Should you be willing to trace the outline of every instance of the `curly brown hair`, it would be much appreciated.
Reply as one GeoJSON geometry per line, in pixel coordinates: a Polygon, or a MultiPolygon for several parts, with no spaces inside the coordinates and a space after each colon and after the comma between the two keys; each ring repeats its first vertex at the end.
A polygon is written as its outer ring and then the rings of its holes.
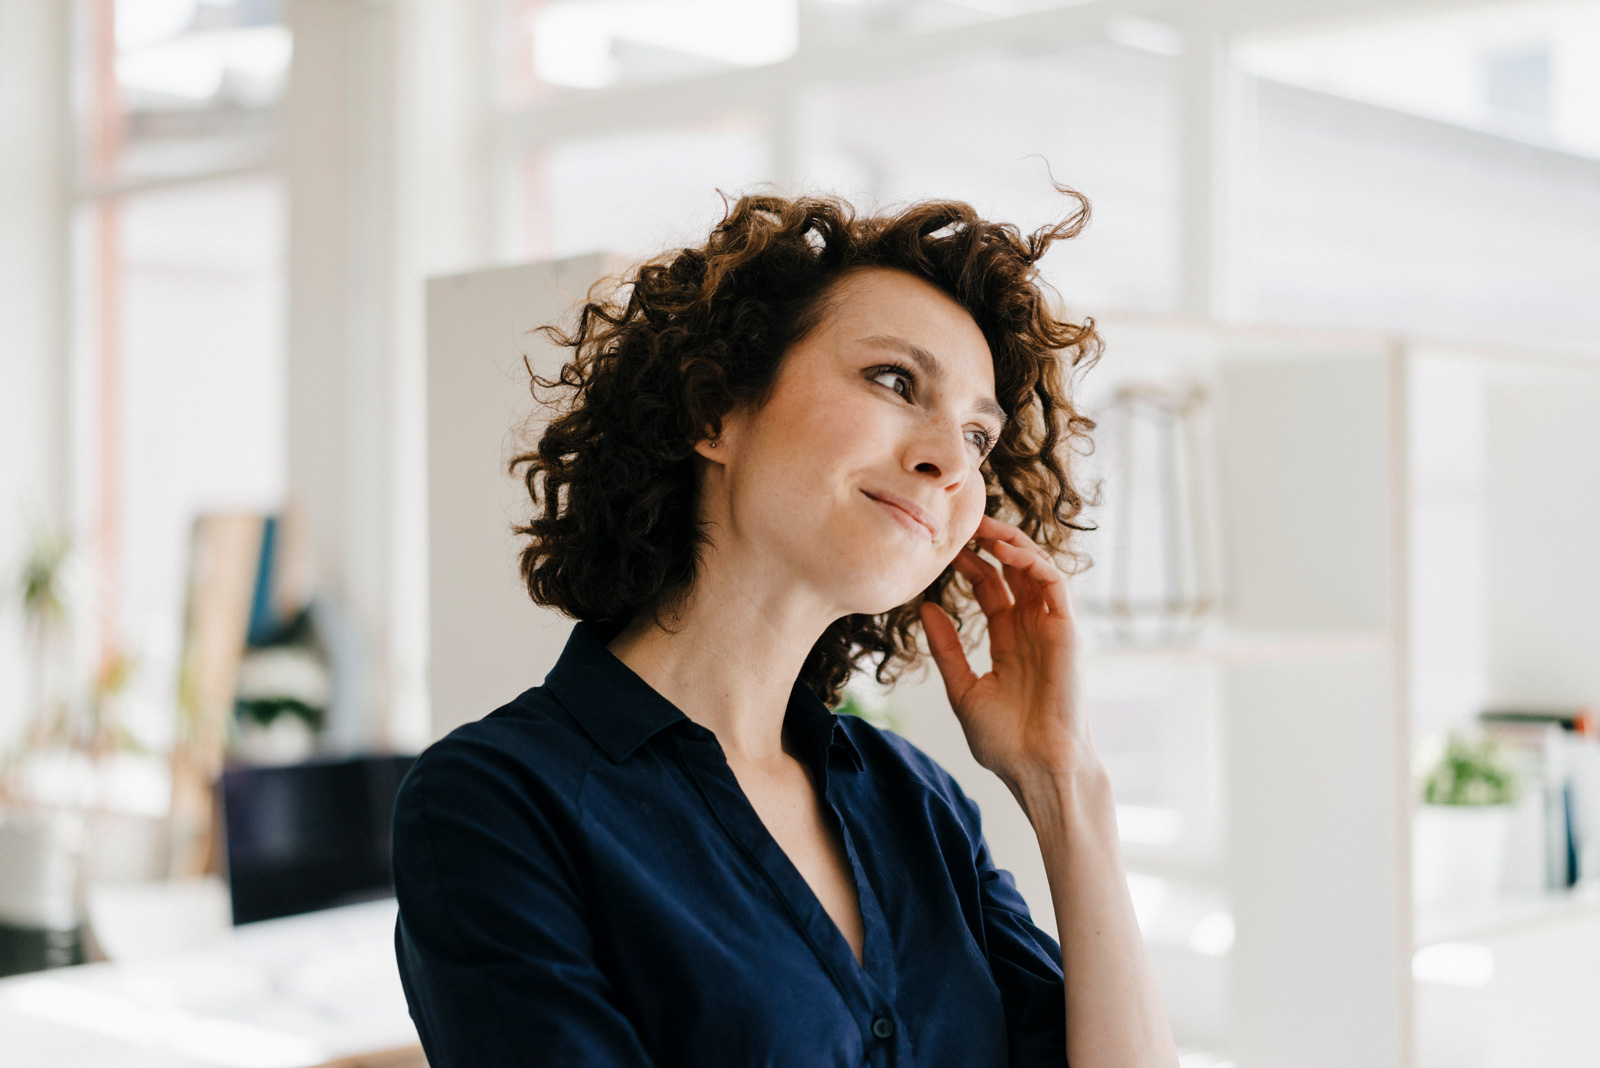
{"type": "MultiPolygon", "coordinates": [[[[1067,218],[1024,237],[1016,226],[987,221],[965,202],[921,201],[890,214],[860,215],[839,197],[744,196],[733,203],[702,246],[667,252],[591,290],[572,329],[540,328],[552,341],[574,352],[555,380],[532,375],[534,395],[556,409],[535,446],[510,461],[527,486],[534,513],[516,532],[527,537],[519,568],[533,601],[582,620],[630,621],[648,612],[662,625],[693,586],[705,533],[699,515],[695,443],[719,431],[723,416],[742,405],[759,406],[771,392],[783,354],[823,318],[834,285],[850,270],[871,266],[898,269],[932,283],[970,312],[992,352],[997,398],[1009,419],[983,466],[987,513],[1010,520],[1047,549],[1081,562],[1070,543],[1084,501],[1069,471],[1070,444],[1086,446],[1094,423],[1071,403],[1071,379],[1098,356],[1101,344],[1092,320],[1069,322],[1053,314],[1036,264],[1055,242],[1078,235],[1089,219],[1088,201],[1063,187],[1076,206],[1067,218]]],[[[887,684],[918,657],[916,600],[879,615],[847,615],[826,628],[805,661],[800,678],[831,707],[862,660],[874,659],[876,679],[887,684]]],[[[948,567],[923,594],[965,622],[973,617],[972,591],[948,567]]]]}

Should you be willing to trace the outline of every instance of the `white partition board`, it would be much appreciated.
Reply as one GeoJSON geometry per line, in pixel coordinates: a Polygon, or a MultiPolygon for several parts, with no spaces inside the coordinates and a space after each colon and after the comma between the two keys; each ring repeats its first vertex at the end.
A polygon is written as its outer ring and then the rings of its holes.
{"type": "Polygon", "coordinates": [[[1410,948],[1399,864],[1405,799],[1397,796],[1394,684],[1392,659],[1382,652],[1284,659],[1231,666],[1225,685],[1230,838],[1230,887],[1237,934],[1233,949],[1233,1053],[1239,1068],[1390,1068],[1407,1063],[1410,948]]]}
{"type": "Polygon", "coordinates": [[[536,411],[523,356],[542,375],[554,374],[568,354],[531,330],[563,319],[605,267],[603,256],[593,255],[431,279],[427,285],[430,692],[434,737],[483,716],[543,680],[564,645],[572,621],[532,603],[516,571],[519,542],[511,529],[531,508],[522,482],[509,473],[507,464],[534,425],[527,422],[536,411]]]}
{"type": "Polygon", "coordinates": [[[1407,738],[1393,625],[1404,617],[1395,599],[1402,533],[1395,497],[1403,447],[1395,358],[1383,344],[1244,339],[1226,344],[1219,357],[1217,420],[1229,565],[1229,623],[1241,631],[1305,639],[1301,650],[1241,659],[1226,668],[1221,695],[1225,759],[1228,884],[1236,930],[1231,962],[1231,1054],[1240,1068],[1393,1068],[1410,1062],[1409,899],[1402,860],[1408,847],[1407,738]]]}
{"type": "Polygon", "coordinates": [[[1486,399],[1487,465],[1483,498],[1487,519],[1488,656],[1490,700],[1500,706],[1567,710],[1600,704],[1600,417],[1600,374],[1593,371],[1542,371],[1508,367],[1489,376],[1486,399]]]}
{"type": "Polygon", "coordinates": [[[1220,370],[1218,422],[1223,458],[1230,585],[1229,623],[1240,628],[1380,629],[1389,625],[1391,595],[1388,364],[1382,352],[1226,362],[1220,370]]]}

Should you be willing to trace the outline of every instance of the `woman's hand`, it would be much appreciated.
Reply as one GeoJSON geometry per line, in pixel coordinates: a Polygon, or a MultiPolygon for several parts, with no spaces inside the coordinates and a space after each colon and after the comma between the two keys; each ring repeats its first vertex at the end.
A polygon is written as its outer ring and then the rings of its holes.
{"type": "Polygon", "coordinates": [[[1078,646],[1065,577],[1032,541],[1014,526],[985,517],[975,539],[1002,564],[999,569],[966,548],[953,563],[970,580],[988,625],[992,669],[981,677],[970,668],[951,618],[938,606],[926,602],[919,608],[932,652],[974,757],[1006,782],[1038,833],[1062,948],[1068,1061],[1074,1065],[1178,1068],[1177,1053],[1154,980],[1122,868],[1111,784],[1092,746],[1084,703],[1078,697],[1076,666],[1078,646]]]}
{"type": "Polygon", "coordinates": [[[1021,800],[1029,785],[1098,766],[1083,706],[1077,695],[1076,663],[1078,643],[1065,576],[1039,547],[1016,526],[984,516],[974,539],[1002,564],[999,569],[967,547],[954,560],[955,569],[969,579],[987,623],[992,669],[981,677],[972,671],[951,618],[939,606],[925,601],[919,608],[931,651],[972,752],[980,764],[997,774],[1021,800]]]}

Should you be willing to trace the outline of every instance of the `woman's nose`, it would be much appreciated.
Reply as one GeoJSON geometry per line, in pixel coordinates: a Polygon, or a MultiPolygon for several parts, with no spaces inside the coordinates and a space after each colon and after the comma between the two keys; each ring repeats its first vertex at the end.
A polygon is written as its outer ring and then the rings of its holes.
{"type": "Polygon", "coordinates": [[[941,423],[927,427],[912,444],[907,454],[908,466],[916,473],[932,479],[943,487],[952,488],[964,480],[967,466],[966,445],[962,431],[959,427],[941,423]]]}

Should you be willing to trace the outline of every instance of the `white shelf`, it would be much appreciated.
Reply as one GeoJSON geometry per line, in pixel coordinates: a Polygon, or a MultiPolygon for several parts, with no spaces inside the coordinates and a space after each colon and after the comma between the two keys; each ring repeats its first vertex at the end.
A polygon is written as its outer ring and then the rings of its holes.
{"type": "Polygon", "coordinates": [[[1600,885],[1591,884],[1564,891],[1500,898],[1484,907],[1443,909],[1418,907],[1415,914],[1414,940],[1417,947],[1448,941],[1478,941],[1521,932],[1540,926],[1600,915],[1600,885]]]}
{"type": "Polygon", "coordinates": [[[1085,665],[1100,663],[1124,663],[1143,660],[1172,662],[1251,663],[1280,660],[1388,654],[1393,649],[1389,632],[1369,630],[1345,631],[1300,630],[1246,631],[1220,631],[1206,634],[1189,643],[1157,646],[1116,645],[1096,639],[1092,634],[1093,620],[1081,624],[1089,632],[1084,651],[1085,665]]]}

